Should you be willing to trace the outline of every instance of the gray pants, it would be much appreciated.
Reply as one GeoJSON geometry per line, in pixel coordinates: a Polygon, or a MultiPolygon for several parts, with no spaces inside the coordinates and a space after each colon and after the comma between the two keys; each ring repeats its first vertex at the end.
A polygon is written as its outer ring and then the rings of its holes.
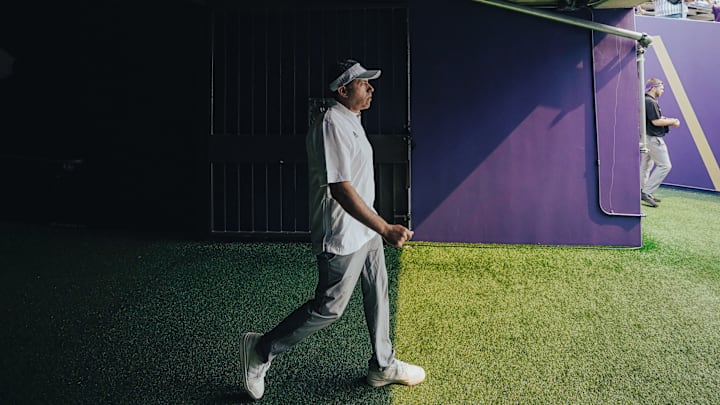
{"type": "Polygon", "coordinates": [[[289,315],[274,328],[263,336],[259,343],[257,350],[264,359],[269,360],[286,351],[313,333],[328,326],[341,317],[346,307],[359,278],[362,283],[362,288],[365,316],[372,346],[373,354],[369,362],[369,367],[383,369],[394,361],[394,353],[390,337],[388,282],[382,238],[378,235],[356,252],[345,256],[323,253],[317,256],[319,275],[314,297],[289,315]]]}
{"type": "Polygon", "coordinates": [[[672,167],[666,143],[662,137],[647,136],[647,153],[641,153],[640,175],[641,191],[648,194],[653,194],[659,187],[670,171],[672,167]],[[652,171],[654,165],[656,170],[652,171]]]}

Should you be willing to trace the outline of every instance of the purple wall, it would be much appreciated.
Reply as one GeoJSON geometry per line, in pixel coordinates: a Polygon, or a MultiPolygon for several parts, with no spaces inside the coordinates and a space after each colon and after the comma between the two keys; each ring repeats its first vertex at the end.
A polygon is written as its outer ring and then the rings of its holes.
{"type": "MultiPolygon", "coordinates": [[[[636,16],[636,29],[652,36],[660,36],[671,62],[671,69],[675,70],[689,103],[685,108],[695,114],[702,130],[702,135],[697,130],[695,136],[704,136],[715,161],[720,161],[720,115],[717,103],[720,86],[718,78],[718,69],[720,65],[720,54],[716,51],[720,40],[720,23],[636,16]]],[[[646,55],[645,74],[646,78],[657,77],[665,81],[665,92],[659,101],[664,115],[679,118],[683,124],[680,128],[672,129],[666,138],[673,167],[664,183],[696,188],[720,191],[720,184],[714,184],[710,175],[712,169],[717,173],[717,164],[708,166],[701,157],[698,146],[688,126],[689,117],[682,114],[678,97],[678,89],[668,79],[668,73],[659,62],[657,41],[649,47],[646,55]]]]}
{"type": "MultiPolygon", "coordinates": [[[[638,167],[638,101],[634,41],[594,34],[587,30],[464,0],[450,0],[437,7],[437,2],[411,1],[411,111],[414,148],[412,158],[412,192],[413,226],[416,240],[448,242],[641,246],[638,167]]],[[[624,9],[595,12],[595,20],[632,28],[632,13],[624,9]]]]}

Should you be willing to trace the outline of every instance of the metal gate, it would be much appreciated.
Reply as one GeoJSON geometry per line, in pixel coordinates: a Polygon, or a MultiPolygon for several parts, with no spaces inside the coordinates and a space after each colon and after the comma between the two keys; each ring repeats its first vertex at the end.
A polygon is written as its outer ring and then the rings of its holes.
{"type": "Polygon", "coordinates": [[[375,83],[376,91],[372,107],[362,113],[363,122],[375,152],[376,190],[376,210],[389,222],[410,225],[410,171],[408,27],[407,6],[393,2],[378,6],[376,1],[372,7],[353,5],[271,7],[248,9],[226,8],[212,11],[211,35],[212,62],[210,152],[210,230],[212,235],[234,238],[271,239],[306,239],[309,235],[307,168],[304,141],[308,126],[309,111],[323,103],[318,101],[327,96],[327,83],[332,80],[326,71],[329,63],[341,58],[352,57],[366,65],[383,69],[383,74],[375,83]]]}

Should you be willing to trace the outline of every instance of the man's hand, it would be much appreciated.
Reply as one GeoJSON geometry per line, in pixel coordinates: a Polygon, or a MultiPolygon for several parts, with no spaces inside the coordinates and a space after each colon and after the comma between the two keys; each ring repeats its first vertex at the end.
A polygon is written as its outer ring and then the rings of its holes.
{"type": "Polygon", "coordinates": [[[398,248],[402,247],[404,243],[412,238],[414,232],[401,225],[397,224],[388,224],[387,230],[382,233],[383,239],[389,244],[393,246],[398,248]]]}
{"type": "Polygon", "coordinates": [[[666,126],[676,128],[680,126],[680,120],[676,118],[673,118],[665,117],[664,116],[652,121],[653,125],[660,126],[666,126]]]}

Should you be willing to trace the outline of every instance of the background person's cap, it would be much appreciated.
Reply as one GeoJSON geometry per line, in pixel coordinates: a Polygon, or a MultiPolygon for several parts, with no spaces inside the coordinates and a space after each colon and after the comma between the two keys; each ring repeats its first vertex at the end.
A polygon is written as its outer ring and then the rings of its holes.
{"type": "Polygon", "coordinates": [[[334,92],[340,87],[346,85],[356,79],[377,79],[381,74],[381,70],[369,70],[363,67],[358,61],[351,59],[346,59],[336,63],[336,71],[337,77],[329,85],[330,90],[334,92]]]}

